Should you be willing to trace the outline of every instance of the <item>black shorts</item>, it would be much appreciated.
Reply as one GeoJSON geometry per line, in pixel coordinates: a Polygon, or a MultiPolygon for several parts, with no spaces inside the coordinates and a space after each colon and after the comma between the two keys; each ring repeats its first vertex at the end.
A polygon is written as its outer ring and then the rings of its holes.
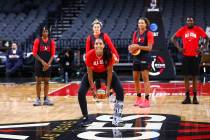
{"type": "Polygon", "coordinates": [[[140,71],[149,70],[149,61],[148,57],[139,57],[139,58],[134,60],[133,63],[133,71],[140,71]]]}
{"type": "Polygon", "coordinates": [[[200,60],[199,57],[195,57],[185,56],[183,58],[183,75],[190,76],[194,76],[199,75],[200,71],[199,64],[200,64],[200,60]]]}
{"type": "Polygon", "coordinates": [[[133,71],[141,71],[148,70],[148,64],[143,64],[133,63],[133,71]]]}
{"type": "Polygon", "coordinates": [[[40,77],[50,77],[51,75],[52,67],[50,67],[47,71],[43,71],[43,66],[39,64],[35,64],[35,76],[40,77]]]}

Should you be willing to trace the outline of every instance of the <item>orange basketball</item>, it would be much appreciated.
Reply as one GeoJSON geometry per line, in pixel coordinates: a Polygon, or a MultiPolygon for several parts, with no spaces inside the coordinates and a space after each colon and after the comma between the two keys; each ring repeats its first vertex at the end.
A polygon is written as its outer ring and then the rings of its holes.
{"type": "Polygon", "coordinates": [[[139,55],[141,50],[139,49],[135,49],[137,50],[132,51],[132,55],[137,56],[135,55],[139,55]]]}
{"type": "Polygon", "coordinates": [[[133,47],[135,47],[136,44],[133,44],[128,47],[130,47],[129,52],[133,55],[135,56],[140,54],[141,50],[138,48],[134,50],[133,47]]]}
{"type": "Polygon", "coordinates": [[[98,91],[97,89],[96,95],[98,99],[105,99],[106,98],[106,94],[105,90],[101,89],[99,89],[98,91]]]}

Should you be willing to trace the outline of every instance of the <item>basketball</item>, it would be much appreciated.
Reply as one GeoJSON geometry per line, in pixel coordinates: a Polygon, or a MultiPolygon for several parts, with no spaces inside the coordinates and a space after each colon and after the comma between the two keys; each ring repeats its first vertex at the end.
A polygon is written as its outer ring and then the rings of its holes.
{"type": "Polygon", "coordinates": [[[131,54],[135,56],[140,54],[141,50],[139,48],[135,48],[136,46],[136,44],[133,44],[129,46],[129,51],[131,54]]]}
{"type": "Polygon", "coordinates": [[[133,51],[132,52],[131,54],[135,56],[140,54],[141,49],[140,51],[140,49],[137,49],[133,51]]]}
{"type": "Polygon", "coordinates": [[[97,89],[96,95],[98,99],[105,99],[107,96],[105,90],[101,89],[99,89],[98,91],[97,89]]]}

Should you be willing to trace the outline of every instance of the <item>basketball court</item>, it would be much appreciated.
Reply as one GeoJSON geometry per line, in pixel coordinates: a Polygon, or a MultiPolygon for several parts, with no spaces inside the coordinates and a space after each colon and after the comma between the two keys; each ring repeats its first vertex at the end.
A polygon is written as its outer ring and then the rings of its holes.
{"type": "MultiPolygon", "coordinates": [[[[1,0],[0,5],[0,90],[0,140],[202,140],[210,140],[210,47],[207,43],[208,39],[204,32],[210,37],[210,0],[204,0],[88,0],[24,0],[15,0],[5,1],[1,0]],[[119,89],[119,100],[114,103],[110,102],[108,98],[102,99],[95,99],[89,90],[86,96],[88,111],[87,125],[81,125],[84,120],[78,101],[78,92],[82,78],[86,71],[86,66],[90,67],[89,74],[84,83],[90,81],[92,92],[94,88],[91,80],[92,70],[97,75],[92,79],[110,79],[111,58],[112,54],[115,59],[114,70],[118,76],[124,90],[124,101],[122,105],[122,89],[117,78],[113,76],[112,88],[119,89]],[[149,107],[134,106],[137,96],[134,85],[135,71],[139,71],[146,82],[149,74],[150,86],[147,91],[150,95],[145,97],[147,104],[150,100],[149,107]],[[197,92],[194,87],[194,91],[197,96],[199,104],[181,104],[185,97],[189,93],[185,93],[184,76],[189,75],[198,75],[197,92]],[[45,104],[40,106],[39,95],[40,83],[44,78],[45,84],[45,91],[49,96],[45,96],[45,104]],[[13,73],[8,66],[21,61],[18,69],[13,73]],[[184,70],[189,69],[185,74],[182,74],[185,56],[190,57],[184,70]],[[99,53],[92,54],[86,51],[97,47],[101,49],[99,53]],[[122,118],[123,126],[119,125],[121,114],[122,106],[123,106],[122,118]],[[107,55],[103,53],[106,46],[108,47],[107,55]],[[48,93],[48,77],[51,77],[48,93]],[[185,24],[189,27],[180,31],[185,24]],[[198,27],[194,28],[194,18],[198,27]],[[108,50],[112,51],[109,57],[108,50]],[[19,47],[21,53],[17,54],[19,47]],[[48,97],[54,103],[49,102],[48,97]],[[112,124],[112,120],[118,122],[112,124]],[[35,74],[38,78],[35,81],[35,74]]],[[[141,81],[141,94],[145,96],[144,85],[141,81]]],[[[44,99],[43,88],[44,84],[42,82],[41,103],[44,99]]],[[[80,96],[80,104],[85,104],[84,98],[80,96]]],[[[89,89],[88,85],[84,84],[83,89],[89,89]]],[[[104,94],[107,88],[102,86],[104,94]]],[[[80,107],[85,111],[86,105],[80,107]]],[[[193,99],[192,91],[189,96],[193,99]]]]}
{"type": "Polygon", "coordinates": [[[124,127],[113,127],[111,123],[113,111],[113,104],[109,103],[107,99],[103,99],[98,102],[95,101],[90,93],[87,94],[88,105],[88,109],[92,123],[85,127],[77,125],[82,117],[78,103],[77,94],[80,82],[79,81],[75,81],[68,84],[50,83],[50,98],[54,101],[55,105],[53,106],[44,106],[34,107],[33,103],[35,96],[35,83],[17,84],[0,84],[1,99],[0,132],[0,139],[57,139],[61,140],[72,139],[74,140],[79,139],[106,139],[115,140],[120,139],[124,140],[151,139],[210,139],[210,93],[210,83],[198,83],[198,99],[200,104],[196,105],[192,104],[186,105],[181,104],[181,102],[184,98],[184,91],[183,82],[176,81],[168,82],[151,82],[151,87],[152,91],[151,96],[151,107],[147,108],[142,108],[133,106],[136,96],[133,85],[133,81],[127,81],[123,82],[123,87],[125,91],[125,98],[123,114],[124,127]]]}

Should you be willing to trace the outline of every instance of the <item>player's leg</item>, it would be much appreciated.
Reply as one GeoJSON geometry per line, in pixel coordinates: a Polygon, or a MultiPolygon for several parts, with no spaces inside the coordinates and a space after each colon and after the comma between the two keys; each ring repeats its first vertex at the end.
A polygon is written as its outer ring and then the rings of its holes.
{"type": "Polygon", "coordinates": [[[124,91],[120,81],[115,72],[113,72],[111,87],[113,88],[116,93],[116,100],[114,105],[114,109],[113,118],[112,124],[116,126],[122,126],[123,124],[121,122],[123,107],[124,95],[124,91]]]}
{"type": "Polygon", "coordinates": [[[53,102],[49,99],[48,95],[49,89],[49,82],[50,78],[49,77],[45,77],[43,78],[44,84],[44,101],[43,105],[49,105],[49,106],[53,105],[53,102]]]}
{"type": "Polygon", "coordinates": [[[35,100],[33,105],[36,106],[40,106],[41,104],[41,98],[40,100],[41,92],[41,87],[42,77],[35,76],[37,77],[35,77],[36,79],[36,94],[37,96],[35,100]]]}

